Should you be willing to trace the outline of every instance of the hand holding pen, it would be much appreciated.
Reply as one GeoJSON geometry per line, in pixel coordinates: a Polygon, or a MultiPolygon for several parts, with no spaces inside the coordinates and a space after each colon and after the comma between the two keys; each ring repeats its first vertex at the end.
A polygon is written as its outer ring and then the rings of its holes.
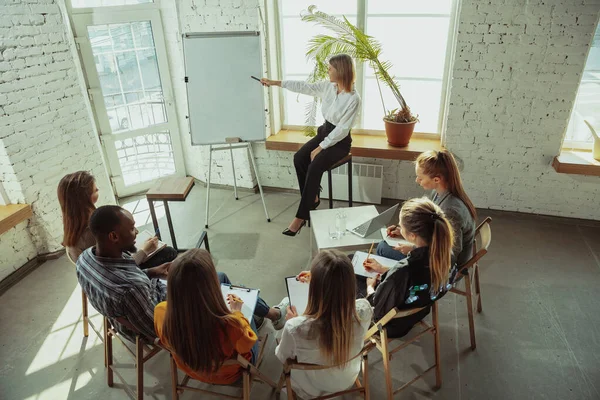
{"type": "Polygon", "coordinates": [[[242,310],[243,303],[244,303],[242,299],[237,296],[233,294],[228,294],[227,299],[228,304],[230,308],[233,312],[242,310]]]}

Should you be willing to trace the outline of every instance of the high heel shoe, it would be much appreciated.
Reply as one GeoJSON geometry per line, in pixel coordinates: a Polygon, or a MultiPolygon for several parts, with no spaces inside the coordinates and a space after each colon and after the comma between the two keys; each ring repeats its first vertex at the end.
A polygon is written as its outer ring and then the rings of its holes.
{"type": "Polygon", "coordinates": [[[306,224],[306,220],[304,220],[300,226],[297,231],[293,231],[288,228],[285,229],[282,233],[282,234],[293,237],[297,235],[300,231],[306,224]]]}
{"type": "Polygon", "coordinates": [[[312,208],[312,210],[316,210],[319,207],[320,203],[320,199],[316,202],[315,202],[312,208]]]}

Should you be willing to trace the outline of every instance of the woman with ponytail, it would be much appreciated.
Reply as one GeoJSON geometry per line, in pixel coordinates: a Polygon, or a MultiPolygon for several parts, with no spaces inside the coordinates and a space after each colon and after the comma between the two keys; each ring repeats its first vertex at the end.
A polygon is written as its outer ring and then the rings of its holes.
{"type": "Polygon", "coordinates": [[[365,270],[379,273],[378,278],[367,279],[366,293],[367,299],[374,307],[374,320],[377,321],[393,308],[404,309],[419,307],[427,307],[422,311],[405,318],[396,319],[387,324],[389,337],[403,337],[419,321],[429,313],[432,302],[442,297],[448,289],[451,276],[456,270],[451,268],[451,256],[454,239],[453,230],[444,212],[428,198],[406,200],[400,212],[399,230],[403,237],[414,245],[408,256],[391,268],[384,267],[372,258],[365,260],[364,264],[365,270]]]}
{"type": "MultiPolygon", "coordinates": [[[[440,151],[428,151],[421,154],[416,161],[416,181],[424,190],[432,190],[431,200],[442,209],[452,225],[455,234],[454,259],[460,267],[472,257],[472,249],[475,232],[476,209],[464,190],[457,164],[452,154],[445,149],[440,151]]],[[[414,247],[410,245],[404,245],[392,247],[382,240],[377,247],[377,254],[391,259],[402,260],[414,247]]],[[[394,225],[387,228],[389,237],[401,237],[398,226],[394,225]]]]}

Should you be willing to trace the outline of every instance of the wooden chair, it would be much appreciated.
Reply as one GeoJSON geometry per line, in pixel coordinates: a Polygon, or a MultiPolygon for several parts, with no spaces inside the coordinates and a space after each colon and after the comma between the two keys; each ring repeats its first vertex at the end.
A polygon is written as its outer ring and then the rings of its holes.
{"type": "MultiPolygon", "coordinates": [[[[91,326],[93,330],[102,341],[103,339],[103,335],[100,330],[96,328],[94,324],[90,321],[88,313],[88,301],[87,297],[85,293],[82,288],[81,292],[82,300],[82,311],[83,327],[84,337],[88,337],[89,333],[89,326],[91,326]]],[[[71,258],[68,251],[66,253],[67,257],[72,264],[76,267],[76,263],[71,258]]],[[[106,358],[105,360],[105,367],[106,365],[106,358]]]]}
{"type": "MultiPolygon", "coordinates": [[[[371,342],[366,342],[364,346],[358,354],[348,361],[361,357],[362,383],[357,376],[355,387],[315,398],[312,400],[323,400],[358,392],[366,400],[370,399],[368,372],[368,353],[376,346],[371,342]]],[[[292,359],[286,361],[283,366],[283,371],[278,386],[279,391],[285,381],[287,389],[287,396],[288,400],[294,400],[294,394],[291,382],[291,369],[309,371],[322,371],[325,375],[328,369],[334,368],[337,366],[327,366],[304,363],[300,363],[292,359]]]]}
{"type": "Polygon", "coordinates": [[[333,207],[332,181],[332,170],[333,170],[347,163],[348,192],[349,206],[351,208],[353,204],[353,200],[352,193],[353,192],[352,185],[352,177],[353,173],[352,162],[352,154],[350,153],[327,170],[328,176],[328,186],[329,208],[332,209],[333,207]]]}
{"type": "Polygon", "coordinates": [[[419,379],[423,377],[429,372],[435,369],[436,379],[436,388],[440,388],[442,384],[440,357],[440,350],[437,301],[432,304],[432,325],[420,320],[417,324],[424,329],[412,338],[405,340],[391,351],[389,346],[392,341],[403,339],[388,338],[386,327],[387,324],[394,319],[410,316],[424,309],[425,307],[409,309],[400,311],[396,308],[391,310],[371,327],[365,336],[365,340],[374,343],[382,354],[386,386],[387,399],[392,399],[394,395],[401,391],[419,379]],[[427,334],[432,334],[434,339],[434,347],[435,363],[427,369],[399,388],[393,391],[390,363],[393,353],[397,352],[427,334]]]}
{"type": "Polygon", "coordinates": [[[224,362],[222,366],[239,365],[243,370],[242,381],[228,385],[213,385],[216,386],[227,386],[241,388],[243,393],[239,396],[233,396],[214,391],[192,387],[187,385],[191,377],[186,374],[180,383],[178,376],[178,369],[172,353],[170,359],[172,387],[172,400],[178,400],[181,393],[186,390],[193,391],[222,398],[250,400],[250,394],[254,380],[261,381],[269,385],[274,389],[277,389],[276,384],[261,372],[259,371],[258,366],[261,362],[264,354],[265,345],[268,339],[266,334],[260,343],[256,364],[252,364],[241,355],[237,354],[235,357],[224,362]]]}
{"type": "Polygon", "coordinates": [[[466,296],[469,325],[471,347],[472,351],[476,349],[476,343],[473,313],[473,301],[476,301],[477,312],[481,313],[482,309],[479,270],[479,260],[486,254],[491,243],[491,217],[487,217],[476,229],[475,240],[473,247],[473,257],[458,269],[457,275],[461,280],[465,282],[465,290],[460,290],[454,287],[450,291],[459,295],[466,296]],[[475,287],[475,292],[473,295],[472,288],[473,284],[475,287]],[[479,236],[479,242],[477,239],[479,236]]]}
{"type": "MultiPolygon", "coordinates": [[[[116,331],[107,317],[104,317],[104,331],[105,355],[107,362],[107,383],[109,387],[113,387],[114,381],[114,375],[115,373],[122,383],[127,394],[132,398],[139,400],[143,400],[143,367],[146,362],[164,349],[160,344],[158,339],[151,340],[142,336],[141,334],[137,333],[135,339],[135,346],[132,350],[131,345],[127,343],[116,331]],[[116,366],[113,361],[113,338],[117,338],[123,345],[134,361],[136,369],[136,393],[131,389],[123,377],[117,370],[116,366]]],[[[133,332],[138,331],[131,325],[127,319],[120,317],[115,319],[121,324],[125,326],[133,332]]]]}

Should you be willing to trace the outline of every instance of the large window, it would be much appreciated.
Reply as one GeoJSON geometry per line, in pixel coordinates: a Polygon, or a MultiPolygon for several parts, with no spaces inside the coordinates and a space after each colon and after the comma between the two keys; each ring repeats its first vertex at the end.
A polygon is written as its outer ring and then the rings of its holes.
{"type": "Polygon", "coordinates": [[[592,125],[598,133],[600,130],[600,23],[596,29],[591,48],[590,49],[578,90],[576,99],[568,126],[563,147],[565,148],[584,149],[591,149],[593,138],[591,131],[585,121],[592,125]]]}
{"type": "MultiPolygon", "coordinates": [[[[383,48],[382,59],[391,61],[393,65],[392,73],[399,81],[401,91],[414,114],[418,114],[420,122],[415,130],[423,133],[440,134],[442,122],[449,54],[449,36],[452,32],[453,0],[360,0],[340,1],[328,0],[316,2],[312,0],[279,1],[279,9],[282,62],[281,69],[283,79],[302,80],[307,78],[314,64],[306,59],[305,54],[309,39],[319,33],[327,33],[324,29],[302,21],[300,15],[310,4],[316,4],[319,10],[338,17],[345,16],[353,23],[382,43],[383,48]]],[[[373,70],[366,64],[357,66],[357,78],[356,87],[362,98],[362,111],[356,128],[372,131],[384,130],[383,118],[384,113],[373,70]]],[[[283,124],[287,127],[305,126],[305,108],[313,100],[308,96],[299,95],[281,90],[283,98],[283,124]]],[[[397,108],[398,104],[390,90],[382,86],[384,100],[387,109],[397,108]]],[[[319,110],[317,124],[322,123],[319,110]]]]}

